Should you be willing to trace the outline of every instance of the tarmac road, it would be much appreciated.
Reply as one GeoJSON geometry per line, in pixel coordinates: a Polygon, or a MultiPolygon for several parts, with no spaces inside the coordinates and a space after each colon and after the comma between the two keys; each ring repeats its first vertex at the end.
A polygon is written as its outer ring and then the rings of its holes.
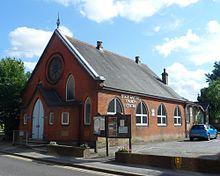
{"type": "Polygon", "coordinates": [[[88,170],[71,167],[66,166],[62,166],[51,164],[33,161],[29,159],[18,157],[7,155],[1,155],[0,158],[0,176],[71,176],[75,175],[80,176],[98,176],[102,175],[103,176],[113,176],[113,174],[107,174],[95,171],[88,170]]]}

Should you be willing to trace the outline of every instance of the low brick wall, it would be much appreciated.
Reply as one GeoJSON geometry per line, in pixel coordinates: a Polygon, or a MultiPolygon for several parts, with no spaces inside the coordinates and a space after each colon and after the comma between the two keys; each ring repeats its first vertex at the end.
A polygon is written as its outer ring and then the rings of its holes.
{"type": "Polygon", "coordinates": [[[86,158],[89,157],[90,153],[89,149],[88,148],[80,147],[70,146],[64,145],[60,145],[54,144],[56,145],[52,144],[54,145],[49,144],[48,147],[48,152],[52,154],[64,155],[65,156],[82,157],[86,158]]]}
{"type": "Polygon", "coordinates": [[[167,156],[148,155],[144,154],[128,153],[120,152],[116,152],[115,155],[115,160],[118,162],[129,164],[133,164],[151,166],[163,168],[172,169],[177,169],[194,171],[198,172],[213,173],[220,173],[220,160],[210,160],[198,158],[175,157],[167,156]]]}

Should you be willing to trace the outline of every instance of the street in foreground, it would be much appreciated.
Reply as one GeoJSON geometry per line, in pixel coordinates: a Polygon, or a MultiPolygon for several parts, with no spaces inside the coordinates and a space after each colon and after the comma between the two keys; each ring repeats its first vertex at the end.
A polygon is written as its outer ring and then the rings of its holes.
{"type": "MultiPolygon", "coordinates": [[[[105,176],[113,176],[113,174],[108,174],[106,173],[89,170],[82,169],[74,167],[56,165],[51,163],[41,162],[25,158],[15,156],[11,155],[0,155],[0,176],[54,176],[86,176],[96,176],[100,175],[105,176]]],[[[149,166],[148,170],[146,167],[147,172],[143,172],[143,175],[150,176],[203,176],[208,175],[210,174],[206,174],[191,172],[179,171],[169,170],[157,168],[150,168],[149,166]]],[[[133,167],[134,171],[139,168],[137,168],[133,167]]]]}
{"type": "Polygon", "coordinates": [[[85,170],[72,167],[54,165],[54,164],[43,163],[35,161],[33,161],[29,159],[24,159],[24,158],[7,155],[1,155],[0,158],[0,176],[74,176],[96,176],[100,175],[107,176],[114,176],[111,174],[107,174],[99,172],[89,170],[85,170]]]}

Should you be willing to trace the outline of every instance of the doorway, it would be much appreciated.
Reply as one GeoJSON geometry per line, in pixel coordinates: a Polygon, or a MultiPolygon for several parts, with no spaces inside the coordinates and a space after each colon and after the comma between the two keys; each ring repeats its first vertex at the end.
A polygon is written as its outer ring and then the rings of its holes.
{"type": "Polygon", "coordinates": [[[44,111],[42,103],[40,99],[38,99],[35,104],[33,112],[32,121],[32,138],[35,139],[41,139],[39,140],[43,139],[43,135],[44,121],[44,111]]]}

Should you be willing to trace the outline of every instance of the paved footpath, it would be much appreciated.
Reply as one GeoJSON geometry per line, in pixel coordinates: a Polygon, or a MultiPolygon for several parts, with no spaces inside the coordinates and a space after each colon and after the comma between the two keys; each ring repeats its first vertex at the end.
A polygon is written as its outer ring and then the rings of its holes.
{"type": "MultiPolygon", "coordinates": [[[[106,157],[99,157],[96,155],[92,155],[90,159],[67,157],[54,155],[50,155],[45,152],[40,151],[35,149],[28,148],[16,146],[14,146],[9,143],[0,143],[0,153],[4,154],[8,154],[28,158],[33,160],[37,160],[43,162],[48,162],[52,164],[61,165],[66,165],[80,168],[93,170],[100,171],[107,173],[111,173],[116,175],[120,175],[147,176],[215,176],[212,174],[208,174],[177,170],[170,170],[152,167],[133,165],[127,165],[115,162],[114,160],[114,156],[106,157]]],[[[136,147],[134,149],[135,151],[143,149],[143,145],[142,147],[139,145],[140,148],[136,147]]],[[[113,153],[116,148],[112,148],[111,150],[111,154],[113,153]]]]}

